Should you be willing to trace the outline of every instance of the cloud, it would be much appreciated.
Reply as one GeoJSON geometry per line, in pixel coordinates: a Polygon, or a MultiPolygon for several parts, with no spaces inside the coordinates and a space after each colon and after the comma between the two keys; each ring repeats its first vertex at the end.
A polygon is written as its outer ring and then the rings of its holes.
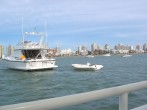
{"type": "Polygon", "coordinates": [[[133,32],[119,32],[119,33],[116,33],[114,34],[114,37],[117,37],[117,38],[127,38],[128,39],[128,38],[132,38],[132,40],[136,38],[142,39],[142,37],[146,37],[147,34],[147,32],[141,31],[141,32],[134,32],[134,31],[133,32]],[[143,36],[141,37],[141,36],[143,36]]]}
{"type": "Polygon", "coordinates": [[[5,2],[2,2],[0,6],[0,14],[10,16],[15,16],[20,17],[18,16],[23,16],[30,19],[37,19],[42,18],[42,17],[50,20],[53,22],[93,22],[105,22],[125,20],[127,20],[146,19],[147,17],[146,13],[147,7],[146,8],[147,2],[144,0],[139,0],[141,1],[135,0],[125,0],[121,1],[113,0],[105,0],[101,1],[93,0],[72,0],[74,1],[69,0],[65,0],[59,1],[61,0],[55,0],[54,2],[50,0],[14,0],[16,1],[10,0],[5,0],[5,2]]]}
{"type": "Polygon", "coordinates": [[[60,35],[68,36],[72,36],[73,34],[78,35],[93,33],[97,34],[97,35],[101,34],[106,33],[106,36],[111,36],[112,39],[114,35],[119,38],[130,38],[130,36],[145,36],[147,27],[147,0],[2,0],[0,2],[0,20],[3,22],[0,22],[0,27],[4,27],[0,31],[2,35],[9,35],[14,34],[18,37],[21,33],[21,21],[22,15],[24,18],[24,30],[28,31],[34,29],[37,25],[39,32],[40,30],[44,31],[44,20],[48,21],[47,22],[47,27],[49,35],[53,36],[60,35]],[[134,32],[134,34],[130,34],[134,32]]]}

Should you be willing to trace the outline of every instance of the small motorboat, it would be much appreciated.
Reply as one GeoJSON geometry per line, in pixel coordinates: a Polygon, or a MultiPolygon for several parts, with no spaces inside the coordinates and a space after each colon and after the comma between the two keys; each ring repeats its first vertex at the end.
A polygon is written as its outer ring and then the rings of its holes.
{"type": "Polygon", "coordinates": [[[87,58],[94,58],[94,56],[92,55],[86,55],[87,58]]]}
{"type": "Polygon", "coordinates": [[[122,57],[131,57],[133,55],[125,54],[127,55],[123,55],[122,57]]]}
{"type": "Polygon", "coordinates": [[[86,64],[72,64],[73,67],[78,70],[98,70],[104,67],[102,65],[92,64],[88,63],[86,64]]]}
{"type": "Polygon", "coordinates": [[[105,54],[102,56],[111,56],[111,54],[109,53],[105,54]]]}

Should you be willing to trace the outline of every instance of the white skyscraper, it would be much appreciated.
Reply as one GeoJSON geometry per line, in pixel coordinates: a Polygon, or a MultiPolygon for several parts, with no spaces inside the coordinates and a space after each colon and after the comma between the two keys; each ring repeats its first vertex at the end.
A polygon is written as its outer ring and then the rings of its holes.
{"type": "Polygon", "coordinates": [[[0,45],[0,58],[2,58],[2,56],[4,53],[4,49],[2,45],[0,45]]]}
{"type": "Polygon", "coordinates": [[[8,46],[6,52],[7,50],[7,56],[8,56],[12,55],[14,51],[14,47],[11,45],[8,46]]]}

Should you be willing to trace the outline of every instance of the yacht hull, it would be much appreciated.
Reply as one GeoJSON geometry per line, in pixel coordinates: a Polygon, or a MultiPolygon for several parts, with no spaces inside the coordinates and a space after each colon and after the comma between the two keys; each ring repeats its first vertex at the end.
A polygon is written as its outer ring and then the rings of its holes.
{"type": "Polygon", "coordinates": [[[3,59],[3,62],[7,68],[11,69],[20,70],[25,70],[23,71],[27,70],[25,71],[37,70],[52,69],[57,67],[59,66],[55,65],[55,60],[29,60],[25,61],[27,60],[23,61],[19,60],[20,61],[14,61],[6,59],[3,59]]]}

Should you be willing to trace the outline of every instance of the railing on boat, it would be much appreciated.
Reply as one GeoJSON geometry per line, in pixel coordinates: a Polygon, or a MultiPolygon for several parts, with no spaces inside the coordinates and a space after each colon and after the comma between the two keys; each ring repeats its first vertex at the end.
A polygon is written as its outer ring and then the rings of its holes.
{"type": "Polygon", "coordinates": [[[141,81],[143,82],[139,82],[125,85],[109,88],[99,90],[88,92],[82,93],[66,96],[55,98],[48,99],[36,101],[29,102],[17,104],[2,106],[0,106],[0,110],[51,110],[60,108],[68,106],[76,105],[89,102],[106,98],[114,96],[119,96],[119,110],[128,110],[128,94],[131,92],[136,91],[138,90],[147,88],[147,81],[141,81]]]}

